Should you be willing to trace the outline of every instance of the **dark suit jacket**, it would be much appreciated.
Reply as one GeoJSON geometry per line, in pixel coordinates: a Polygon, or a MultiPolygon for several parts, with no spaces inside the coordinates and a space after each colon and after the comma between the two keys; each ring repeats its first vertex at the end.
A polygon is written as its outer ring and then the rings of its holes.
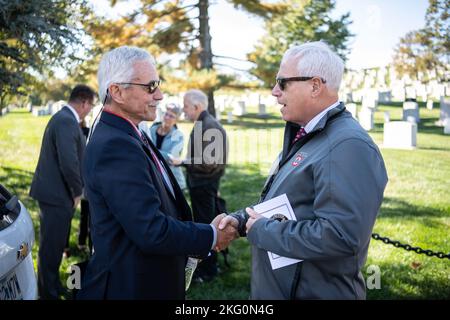
{"type": "Polygon", "coordinates": [[[170,178],[175,194],[175,199],[166,186],[147,148],[132,125],[126,120],[109,112],[103,112],[88,144],[83,169],[86,195],[90,205],[92,234],[94,254],[87,268],[78,298],[83,299],[185,299],[185,270],[186,255],[207,256],[211,248],[213,240],[213,232],[211,226],[192,222],[190,209],[176,181],[164,159],[152,144],[151,147],[163,163],[170,178]]]}
{"type": "Polygon", "coordinates": [[[45,130],[44,134],[38,162],[30,189],[30,196],[36,200],[49,204],[69,207],[73,206],[73,199],[82,194],[81,161],[84,153],[86,141],[83,135],[74,115],[67,107],[62,107],[49,121],[45,130]]]}
{"type": "Polygon", "coordinates": [[[227,158],[227,137],[224,129],[220,123],[206,110],[200,114],[198,119],[195,121],[194,126],[191,132],[187,150],[188,152],[186,159],[187,161],[183,164],[186,168],[188,185],[190,188],[208,185],[217,182],[224,175],[227,158]],[[214,159],[209,160],[209,164],[206,160],[213,146],[217,146],[213,155],[214,159]],[[213,134],[214,139],[204,134],[209,130],[209,134],[213,134]]]}

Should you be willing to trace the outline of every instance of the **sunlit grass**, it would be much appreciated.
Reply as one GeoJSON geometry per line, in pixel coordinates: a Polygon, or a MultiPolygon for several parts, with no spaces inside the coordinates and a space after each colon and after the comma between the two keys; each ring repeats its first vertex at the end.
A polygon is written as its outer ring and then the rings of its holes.
{"type": "MultiPolygon", "coordinates": [[[[450,228],[450,136],[443,135],[443,129],[434,125],[439,116],[439,109],[427,110],[421,104],[420,113],[422,119],[418,131],[418,147],[413,150],[397,150],[381,148],[390,179],[385,192],[385,198],[373,232],[412,245],[446,253],[450,252],[449,232],[450,228]]],[[[221,117],[229,136],[231,164],[222,180],[221,189],[222,196],[226,199],[229,211],[240,209],[257,201],[271,163],[281,149],[284,124],[280,117],[275,109],[266,119],[259,119],[254,112],[245,117],[236,117],[232,124],[227,124],[225,114],[221,117]]],[[[450,299],[450,260],[420,255],[372,240],[366,266],[377,265],[381,272],[381,289],[368,290],[368,299],[450,299]]],[[[14,110],[9,115],[0,118],[0,182],[20,197],[32,215],[38,240],[38,205],[27,195],[38,157],[44,128],[50,117],[35,117],[22,110],[14,110]]],[[[222,273],[218,280],[204,284],[193,284],[188,293],[188,299],[247,299],[250,291],[250,247],[244,237],[230,246],[230,270],[223,265],[223,259],[219,256],[222,273]]],[[[378,144],[382,145],[383,111],[390,111],[391,121],[401,120],[401,106],[380,106],[375,115],[375,129],[369,133],[378,144]]],[[[65,279],[68,266],[86,258],[84,254],[76,251],[72,257],[64,260],[61,269],[61,277],[65,279]]],[[[80,217],[77,212],[72,224],[71,246],[76,249],[76,237],[80,217]]],[[[193,123],[182,122],[178,125],[184,133],[187,141],[193,123]]],[[[37,241],[32,253],[35,259],[38,248],[37,241]]]]}

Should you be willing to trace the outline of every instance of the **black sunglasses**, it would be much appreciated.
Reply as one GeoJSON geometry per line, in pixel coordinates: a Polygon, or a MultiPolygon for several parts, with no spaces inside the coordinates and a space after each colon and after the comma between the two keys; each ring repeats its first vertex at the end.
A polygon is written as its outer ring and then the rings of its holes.
{"type": "MultiPolygon", "coordinates": [[[[284,91],[286,87],[286,83],[292,81],[307,81],[312,79],[316,77],[289,77],[287,78],[276,78],[276,82],[279,86],[282,91],[284,91]]],[[[320,78],[323,83],[326,83],[326,80],[322,78],[320,78]]]]}
{"type": "Polygon", "coordinates": [[[117,83],[115,84],[122,85],[136,85],[145,87],[148,93],[153,94],[161,84],[161,80],[153,80],[148,83],[148,84],[137,83],[125,82],[117,83]]]}

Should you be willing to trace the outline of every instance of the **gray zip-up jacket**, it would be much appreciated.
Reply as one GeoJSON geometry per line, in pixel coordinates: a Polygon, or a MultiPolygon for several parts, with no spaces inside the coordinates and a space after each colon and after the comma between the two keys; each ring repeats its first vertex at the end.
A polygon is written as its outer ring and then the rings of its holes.
{"type": "MultiPolygon", "coordinates": [[[[369,244],[374,223],[383,198],[383,193],[388,179],[383,159],[376,145],[341,103],[338,107],[332,109],[321,119],[312,132],[291,146],[295,134],[299,127],[291,123],[286,123],[284,146],[279,158],[278,170],[268,178],[260,202],[286,193],[298,221],[291,220],[282,222],[261,218],[254,223],[247,237],[252,246],[251,299],[366,299],[365,283],[361,271],[366,261],[369,244]],[[299,263],[273,270],[268,259],[267,250],[279,255],[304,260],[299,263]]],[[[238,218],[242,235],[248,216],[241,211],[232,215],[238,218]]]]}

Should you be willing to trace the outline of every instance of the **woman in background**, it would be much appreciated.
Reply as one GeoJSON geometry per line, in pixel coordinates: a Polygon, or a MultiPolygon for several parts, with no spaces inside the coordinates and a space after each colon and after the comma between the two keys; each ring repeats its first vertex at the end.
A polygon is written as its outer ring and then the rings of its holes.
{"type": "MultiPolygon", "coordinates": [[[[184,134],[178,129],[176,124],[180,116],[182,111],[180,107],[173,103],[169,103],[166,107],[166,111],[164,114],[162,122],[156,122],[149,128],[150,137],[152,141],[169,164],[171,163],[170,158],[180,158],[184,145],[184,134]]],[[[170,165],[170,167],[182,191],[186,188],[186,182],[181,167],[177,167],[170,165]]]]}

